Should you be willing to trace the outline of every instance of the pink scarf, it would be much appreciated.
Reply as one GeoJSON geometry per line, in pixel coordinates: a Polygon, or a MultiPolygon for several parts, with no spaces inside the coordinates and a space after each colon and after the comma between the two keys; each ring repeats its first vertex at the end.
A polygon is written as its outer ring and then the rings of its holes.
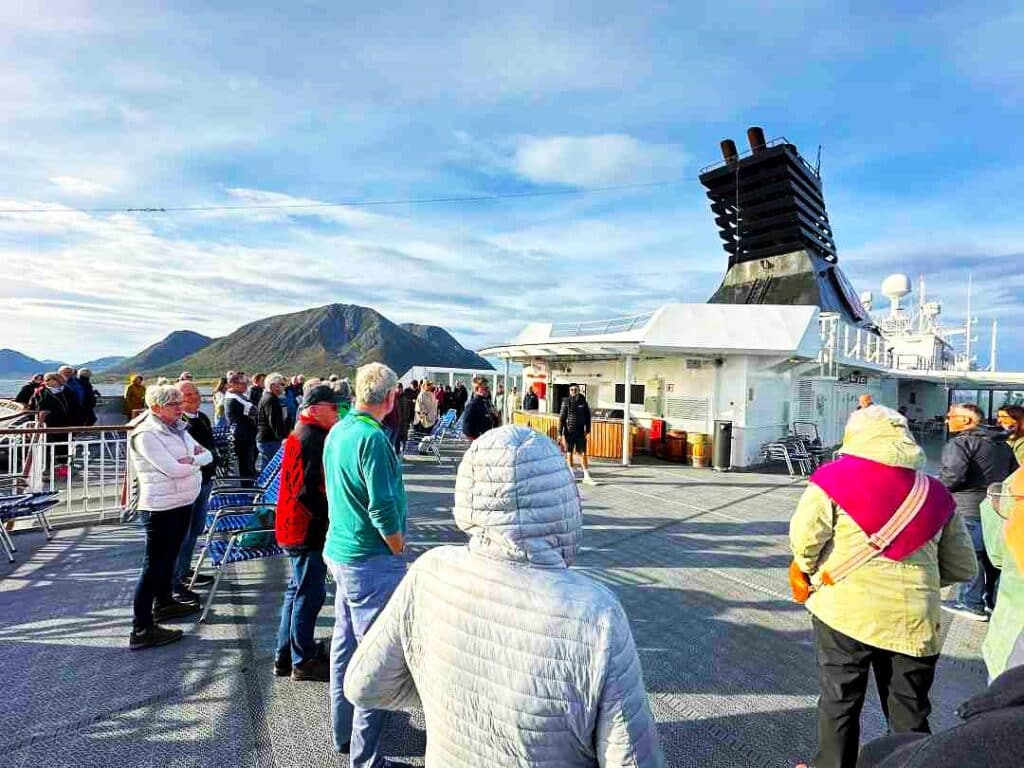
{"type": "MultiPolygon", "coordinates": [[[[849,515],[866,534],[871,535],[880,530],[904,500],[913,485],[915,474],[913,469],[890,466],[852,455],[846,455],[820,468],[811,476],[810,481],[820,488],[849,515]]],[[[955,503],[951,495],[937,479],[929,477],[929,491],[923,507],[882,556],[897,561],[904,560],[933,538],[949,521],[955,510],[955,503]]]]}

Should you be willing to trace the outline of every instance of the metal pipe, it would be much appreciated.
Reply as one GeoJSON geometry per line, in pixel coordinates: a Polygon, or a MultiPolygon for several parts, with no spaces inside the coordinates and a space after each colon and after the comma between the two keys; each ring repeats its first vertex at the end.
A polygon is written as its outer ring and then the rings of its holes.
{"type": "Polygon", "coordinates": [[[747,131],[747,135],[751,150],[756,153],[766,150],[766,143],[764,131],[760,126],[750,126],[747,131]]]}
{"type": "Polygon", "coordinates": [[[721,152],[725,161],[730,164],[736,162],[738,159],[738,152],[735,142],[731,139],[723,139],[720,143],[721,152]]]}
{"type": "Polygon", "coordinates": [[[631,386],[633,375],[633,355],[625,355],[625,373],[624,377],[625,381],[625,390],[623,414],[622,461],[622,466],[630,466],[630,451],[631,447],[630,420],[631,390],[631,386]]]}

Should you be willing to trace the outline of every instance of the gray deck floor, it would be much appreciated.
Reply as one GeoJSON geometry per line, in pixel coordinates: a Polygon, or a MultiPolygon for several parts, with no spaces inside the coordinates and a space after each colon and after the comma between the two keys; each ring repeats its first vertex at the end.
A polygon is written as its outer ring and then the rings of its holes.
{"type": "MultiPolygon", "coordinates": [[[[185,642],[147,652],[129,653],[130,600],[140,554],[141,532],[131,527],[98,526],[62,530],[51,544],[35,533],[18,535],[19,559],[15,565],[0,564],[0,748],[4,766],[345,766],[348,761],[331,753],[326,685],[274,678],[270,667],[286,563],[282,559],[243,564],[228,573],[214,612],[205,627],[183,622],[185,642]]],[[[653,463],[627,469],[606,465],[594,471],[602,485],[584,489],[586,530],[579,568],[615,589],[627,611],[641,653],[650,699],[671,766],[785,766],[814,755],[816,678],[809,619],[787,596],[787,523],[804,484],[781,475],[721,473],[653,463]]],[[[933,696],[935,730],[952,726],[956,704],[986,685],[979,651],[985,627],[944,616],[945,645],[933,696]]],[[[407,468],[413,543],[417,551],[442,542],[463,541],[450,516],[454,468],[419,461],[407,468]]],[[[420,713],[396,715],[386,748],[394,759],[421,766],[426,735],[420,713]]],[[[876,701],[870,697],[863,719],[866,738],[882,733],[883,724],[876,701]]],[[[333,617],[329,605],[320,617],[321,635],[329,635],[333,617]]]]}

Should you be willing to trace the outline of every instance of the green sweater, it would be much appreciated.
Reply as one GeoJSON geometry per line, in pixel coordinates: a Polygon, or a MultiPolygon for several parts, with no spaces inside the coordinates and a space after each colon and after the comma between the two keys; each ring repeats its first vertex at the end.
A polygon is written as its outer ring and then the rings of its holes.
{"type": "Polygon", "coordinates": [[[329,526],[324,549],[324,557],[339,563],[352,563],[391,552],[383,537],[406,530],[407,505],[400,461],[380,424],[364,412],[354,409],[331,429],[326,439],[323,458],[329,514],[329,526]]]}
{"type": "Polygon", "coordinates": [[[1005,671],[1008,660],[1018,640],[1024,633],[1024,577],[1012,555],[1007,549],[1004,532],[1005,522],[995,511],[987,498],[980,507],[987,554],[994,565],[1001,570],[995,608],[990,620],[987,634],[983,644],[983,654],[991,681],[1005,671]]]}

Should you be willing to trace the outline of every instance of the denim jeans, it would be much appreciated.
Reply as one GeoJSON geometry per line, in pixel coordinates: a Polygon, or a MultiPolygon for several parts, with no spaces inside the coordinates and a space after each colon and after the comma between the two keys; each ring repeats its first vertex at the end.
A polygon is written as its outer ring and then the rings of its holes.
{"type": "Polygon", "coordinates": [[[177,559],[175,574],[175,585],[184,580],[190,567],[197,540],[204,529],[205,525],[207,503],[213,487],[213,479],[202,483],[200,492],[193,504],[188,528],[177,559]]]}
{"type": "Polygon", "coordinates": [[[292,573],[284,597],[277,639],[277,656],[282,659],[289,652],[293,666],[314,660],[317,656],[317,645],[315,639],[315,630],[317,619],[326,597],[326,581],[327,567],[321,550],[302,547],[287,549],[292,573]]]}
{"type": "Polygon", "coordinates": [[[982,524],[980,518],[964,517],[965,526],[970,537],[978,559],[978,572],[974,579],[961,585],[958,594],[958,601],[975,610],[983,610],[986,606],[990,609],[994,608],[1000,572],[989,559],[985,547],[982,524]]]}
{"type": "Polygon", "coordinates": [[[330,689],[334,747],[337,751],[350,741],[350,759],[352,768],[380,768],[385,762],[378,748],[390,714],[384,710],[368,710],[353,706],[344,696],[343,683],[348,664],[361,640],[398,586],[406,571],[406,562],[403,556],[379,555],[355,563],[341,564],[328,559],[327,565],[336,583],[335,624],[331,649],[330,689]]]}
{"type": "Polygon", "coordinates": [[[139,517],[146,534],[145,549],[139,579],[134,593],[133,614],[133,629],[140,630],[154,625],[153,610],[154,600],[159,606],[173,601],[172,592],[172,582],[177,557],[190,520],[192,505],[167,510],[155,511],[141,511],[139,517]]]}
{"type": "Polygon", "coordinates": [[[256,469],[257,473],[262,471],[263,467],[271,461],[281,447],[282,441],[277,441],[273,442],[257,442],[256,444],[259,456],[256,462],[256,469]]]}

